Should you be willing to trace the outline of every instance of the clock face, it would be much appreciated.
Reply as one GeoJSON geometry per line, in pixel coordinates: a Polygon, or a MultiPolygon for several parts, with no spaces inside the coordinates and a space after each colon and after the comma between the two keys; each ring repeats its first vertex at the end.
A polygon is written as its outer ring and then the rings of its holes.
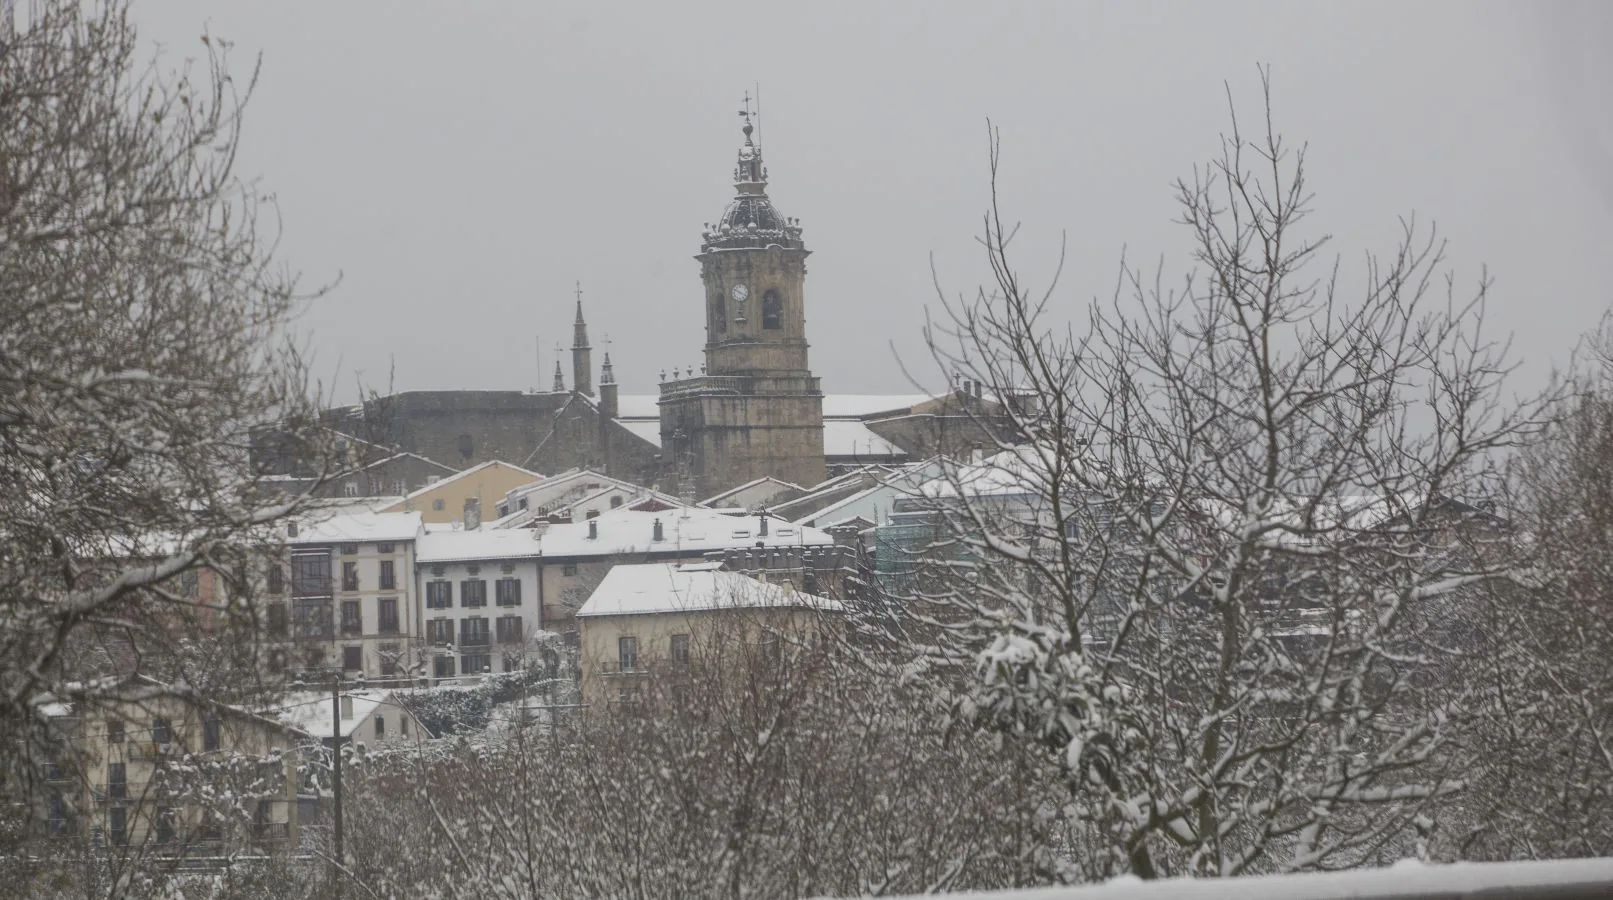
{"type": "Polygon", "coordinates": [[[737,302],[742,302],[746,300],[748,296],[748,286],[742,283],[733,286],[731,290],[731,296],[737,302]]]}

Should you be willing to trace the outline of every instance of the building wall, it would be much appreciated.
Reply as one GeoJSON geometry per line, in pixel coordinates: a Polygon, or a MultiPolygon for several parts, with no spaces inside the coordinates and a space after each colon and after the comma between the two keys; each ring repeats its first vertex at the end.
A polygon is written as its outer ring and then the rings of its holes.
{"type": "MultiPolygon", "coordinates": [[[[474,657],[486,656],[486,670],[493,672],[518,671],[534,657],[534,636],[546,626],[539,597],[539,564],[535,556],[522,559],[495,559],[421,563],[418,567],[416,593],[419,605],[420,631],[427,676],[435,678],[480,674],[484,667],[474,664],[474,657]],[[489,644],[483,647],[467,647],[460,642],[462,620],[478,617],[488,619],[489,644]],[[426,608],[428,584],[444,581],[450,585],[452,605],[444,609],[426,608]],[[503,616],[520,616],[522,640],[514,643],[500,643],[496,621],[503,616]],[[520,605],[499,607],[496,583],[503,578],[514,578],[520,585],[520,605]],[[486,581],[486,606],[465,607],[462,583],[468,580],[486,581]],[[453,637],[453,649],[431,640],[431,622],[447,621],[453,637]],[[450,673],[438,668],[440,660],[452,669],[450,673]],[[472,660],[473,669],[466,670],[467,657],[472,660]]],[[[538,543],[533,540],[534,554],[538,543]]]]}
{"type": "MultiPolygon", "coordinates": [[[[174,840],[181,845],[202,839],[203,809],[193,797],[166,796],[156,775],[162,769],[180,765],[187,753],[196,754],[199,762],[237,755],[266,760],[261,768],[239,775],[235,787],[245,791],[240,803],[253,805],[246,812],[265,827],[218,836],[232,843],[287,838],[290,799],[296,795],[295,777],[287,781],[285,765],[295,774],[295,755],[283,763],[267,759],[272,752],[296,748],[297,736],[273,723],[233,712],[202,709],[177,698],[160,697],[140,701],[112,704],[86,711],[81,717],[78,731],[82,794],[79,808],[84,825],[100,827],[104,842],[117,843],[111,828],[114,808],[124,810],[124,840],[135,847],[157,841],[159,811],[167,808],[176,832],[174,840]],[[204,722],[217,719],[219,740],[216,750],[204,747],[204,722]],[[165,745],[157,745],[152,727],[160,720],[167,720],[171,740],[165,745]],[[123,797],[117,797],[110,776],[114,763],[124,766],[123,797]],[[124,741],[109,742],[110,722],[121,722],[124,741]]],[[[175,774],[175,783],[195,783],[195,773],[175,774]]]]}
{"type": "Polygon", "coordinates": [[[391,506],[384,508],[380,512],[420,512],[423,522],[440,524],[460,521],[464,515],[466,499],[474,499],[479,503],[482,517],[487,520],[493,518],[498,504],[508,491],[535,480],[536,474],[497,460],[474,472],[446,479],[391,506]]]}
{"type": "MultiPolygon", "coordinates": [[[[696,496],[709,496],[767,475],[801,485],[816,485],[825,479],[821,393],[816,392],[816,379],[808,379],[798,386],[800,393],[729,393],[720,385],[663,385],[662,446],[670,451],[669,465],[687,465],[694,479],[696,496]]],[[[747,383],[741,390],[755,386],[747,383]]]]}
{"type": "Polygon", "coordinates": [[[269,652],[281,654],[271,661],[271,667],[292,671],[341,667],[346,678],[402,677],[420,658],[413,640],[421,634],[415,592],[415,544],[410,540],[388,544],[373,543],[298,545],[298,551],[330,551],[330,627],[328,636],[299,634],[296,622],[296,605],[289,553],[281,562],[284,579],[282,593],[268,596],[269,604],[282,604],[289,627],[285,636],[270,635],[273,645],[269,652]],[[380,601],[390,598],[397,602],[397,630],[381,631],[380,601]],[[346,590],[343,580],[344,563],[354,564],[358,577],[357,590],[346,590]],[[344,628],[344,603],[356,603],[359,611],[356,628],[344,628]],[[381,587],[382,561],[392,561],[393,588],[381,587]],[[348,666],[348,647],[357,649],[360,665],[356,668],[348,666]]]}
{"type": "Polygon", "coordinates": [[[524,467],[547,474],[559,473],[572,468],[585,468],[638,484],[653,485],[660,476],[660,451],[658,447],[630,431],[614,419],[603,415],[594,404],[574,396],[558,413],[551,417],[548,430],[527,455],[520,457],[524,467]]]}
{"type": "Polygon", "coordinates": [[[804,608],[735,608],[705,611],[613,616],[590,616],[579,619],[582,693],[585,704],[601,708],[623,699],[623,692],[631,694],[649,679],[677,674],[682,670],[670,659],[672,636],[689,635],[694,666],[710,666],[714,660],[737,664],[734,641],[758,646],[767,630],[778,631],[797,636],[810,635],[823,621],[823,614],[804,608]],[[637,645],[638,666],[625,672],[620,665],[620,638],[633,636],[637,645]]]}

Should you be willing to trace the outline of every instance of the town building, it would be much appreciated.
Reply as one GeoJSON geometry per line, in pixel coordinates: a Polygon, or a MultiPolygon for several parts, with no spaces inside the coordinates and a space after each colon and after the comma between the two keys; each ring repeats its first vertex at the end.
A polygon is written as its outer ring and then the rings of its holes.
{"type": "Polygon", "coordinates": [[[339,669],[346,677],[401,678],[422,663],[418,649],[411,647],[409,637],[420,633],[414,583],[416,541],[423,532],[420,513],[341,512],[317,514],[286,525],[285,558],[272,564],[268,573],[266,615],[271,670],[318,675],[339,669]]]}
{"type": "Polygon", "coordinates": [[[315,798],[301,789],[296,750],[311,737],[297,728],[241,708],[199,698],[189,692],[143,676],[132,676],[115,685],[96,684],[96,700],[80,704],[71,698],[50,699],[38,708],[55,721],[69,748],[69,755],[51,766],[46,774],[49,832],[86,838],[91,846],[140,848],[142,852],[179,855],[193,848],[295,843],[299,817],[311,814],[315,798]]]}
{"type": "Polygon", "coordinates": [[[413,714],[388,690],[341,687],[334,692],[313,690],[289,693],[264,711],[264,716],[273,718],[287,727],[332,749],[339,737],[344,745],[363,745],[371,748],[410,744],[430,737],[413,714]]]}
{"type": "Polygon", "coordinates": [[[428,479],[428,483],[389,506],[383,507],[381,512],[413,512],[419,515],[422,522],[438,524],[464,520],[467,528],[479,527],[483,511],[492,511],[510,490],[541,479],[539,474],[499,460],[490,460],[445,477],[428,479]]]}
{"type": "Polygon", "coordinates": [[[417,588],[420,655],[427,665],[424,673],[436,680],[487,673],[521,671],[538,658],[534,642],[543,629],[539,563],[541,535],[528,529],[427,532],[417,541],[417,588]]]}
{"type": "Polygon", "coordinates": [[[689,674],[697,665],[741,665],[746,654],[735,650],[748,647],[760,648],[762,657],[782,655],[785,641],[810,640],[822,632],[825,616],[841,614],[845,608],[837,601],[802,592],[789,585],[762,581],[723,569],[721,563],[660,563],[618,565],[608,572],[577,613],[580,630],[582,696],[586,704],[597,707],[644,698],[647,682],[661,679],[674,680],[689,674]]]}
{"type": "Polygon", "coordinates": [[[490,527],[507,528],[580,521],[619,508],[644,509],[668,509],[679,505],[679,499],[650,488],[587,469],[571,469],[521,486],[508,492],[496,509],[497,519],[489,523],[490,527]]]}
{"type": "Polygon", "coordinates": [[[655,562],[700,562],[742,554],[756,570],[768,569],[779,579],[797,580],[804,586],[808,571],[816,562],[816,552],[833,550],[834,540],[820,529],[804,528],[770,515],[734,516],[694,507],[654,512],[620,509],[578,523],[551,525],[542,536],[539,591],[543,620],[549,630],[564,633],[575,631],[574,616],[611,570],[619,565],[655,562]]]}

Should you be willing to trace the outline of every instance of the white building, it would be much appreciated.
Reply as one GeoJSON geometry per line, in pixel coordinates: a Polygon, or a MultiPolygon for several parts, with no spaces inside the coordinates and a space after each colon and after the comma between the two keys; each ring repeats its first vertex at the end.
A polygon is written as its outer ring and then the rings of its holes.
{"type": "Polygon", "coordinates": [[[437,679],[493,672],[519,671],[530,661],[532,637],[543,629],[539,566],[540,544],[537,533],[526,529],[496,530],[430,532],[420,537],[416,548],[418,617],[425,673],[437,679]]]}
{"type": "Polygon", "coordinates": [[[331,692],[307,691],[289,694],[263,713],[298,731],[308,734],[330,747],[338,733],[346,744],[362,744],[373,747],[396,743],[410,743],[430,737],[411,713],[397,701],[391,692],[383,690],[345,689],[339,692],[339,699],[333,699],[331,692]]]}

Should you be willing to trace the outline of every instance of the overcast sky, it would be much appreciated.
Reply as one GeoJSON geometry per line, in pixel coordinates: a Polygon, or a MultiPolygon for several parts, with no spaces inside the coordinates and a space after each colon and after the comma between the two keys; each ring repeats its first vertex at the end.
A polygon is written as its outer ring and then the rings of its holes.
{"type": "Polygon", "coordinates": [[[1183,228],[1173,224],[1171,181],[1213,153],[1226,122],[1225,81],[1248,114],[1258,104],[1257,62],[1272,65],[1278,128],[1309,146],[1316,226],[1333,234],[1347,265],[1391,248],[1401,214],[1439,225],[1459,278],[1473,282],[1486,262],[1496,281],[1489,319],[1498,334],[1512,332],[1527,382],[1543,377],[1613,298],[1613,4],[1348,3],[800,2],[787,4],[458,0],[454,3],[218,0],[136,0],[136,20],[173,63],[195,53],[202,28],[235,41],[241,70],[262,53],[262,82],[249,110],[240,169],[277,193],[284,221],[283,257],[313,283],[342,279],[307,315],[322,374],[383,383],[392,364],[398,389],[548,389],[557,341],[569,346],[574,283],[580,279],[597,362],[606,335],[624,393],[654,393],[658,369],[700,363],[704,320],[696,254],[702,223],[716,219],[729,197],[742,93],[760,82],[771,196],[782,213],[801,218],[810,250],[806,311],[814,366],[828,392],[908,392],[890,346],[924,365],[919,327],[934,298],[930,258],[950,291],[969,291],[983,272],[974,236],[987,191],[985,119],[1002,128],[1006,208],[1027,229],[1022,268],[1044,277],[1063,230],[1071,251],[1060,293],[1070,311],[1111,290],[1121,252],[1186,272],[1183,228]]]}

